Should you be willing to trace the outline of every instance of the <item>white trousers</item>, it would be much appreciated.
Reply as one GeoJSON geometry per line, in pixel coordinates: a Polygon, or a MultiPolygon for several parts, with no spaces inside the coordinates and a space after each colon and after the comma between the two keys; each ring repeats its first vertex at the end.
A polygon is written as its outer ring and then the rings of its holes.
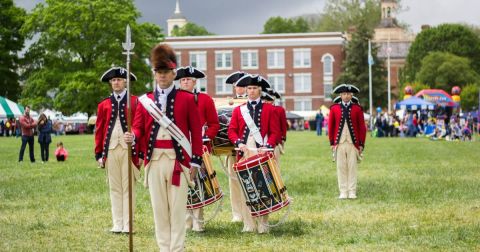
{"type": "Polygon", "coordinates": [[[188,187],[185,175],[189,176],[189,174],[181,173],[180,186],[176,186],[172,185],[172,177],[175,161],[175,159],[170,159],[167,155],[163,155],[157,160],[152,160],[148,168],[148,184],[154,216],[156,240],[161,251],[183,251],[186,232],[185,223],[187,196],[187,189],[188,187]]]}
{"type": "MultiPolygon", "coordinates": [[[[129,206],[128,201],[129,197],[128,192],[128,157],[127,150],[122,148],[121,145],[117,145],[114,149],[109,150],[106,164],[108,176],[111,204],[113,226],[113,230],[117,230],[127,232],[129,231],[129,206]]],[[[135,208],[135,177],[138,177],[139,173],[138,169],[132,165],[133,177],[132,188],[132,207],[135,208]]]]}
{"type": "Polygon", "coordinates": [[[242,198],[243,193],[239,182],[236,174],[233,170],[233,164],[235,163],[236,157],[234,156],[230,156],[230,155],[226,157],[226,162],[228,167],[229,177],[229,181],[230,199],[232,211],[232,219],[234,220],[238,220],[238,221],[242,220],[242,207],[245,203],[243,202],[245,202],[242,198]]]}
{"type": "Polygon", "coordinates": [[[357,179],[357,159],[358,151],[352,143],[345,142],[338,144],[336,156],[337,172],[339,190],[341,194],[356,193],[357,179]]]}

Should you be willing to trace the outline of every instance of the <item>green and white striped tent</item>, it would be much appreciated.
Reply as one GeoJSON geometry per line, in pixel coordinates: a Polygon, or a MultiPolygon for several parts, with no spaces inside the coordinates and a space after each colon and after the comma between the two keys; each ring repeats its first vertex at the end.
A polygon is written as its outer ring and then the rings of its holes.
{"type": "Polygon", "coordinates": [[[12,101],[1,96],[0,97],[0,119],[11,118],[15,117],[16,118],[21,116],[24,112],[24,107],[12,101]]]}

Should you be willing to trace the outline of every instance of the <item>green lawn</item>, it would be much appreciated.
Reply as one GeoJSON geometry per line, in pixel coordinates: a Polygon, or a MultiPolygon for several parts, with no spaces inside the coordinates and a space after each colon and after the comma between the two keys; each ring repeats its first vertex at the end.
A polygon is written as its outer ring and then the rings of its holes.
{"type": "MultiPolygon", "coordinates": [[[[286,223],[265,235],[247,234],[241,233],[242,224],[231,223],[230,204],[227,196],[219,216],[208,224],[203,234],[187,232],[187,250],[192,251],[317,251],[344,250],[366,251],[391,250],[435,250],[480,251],[480,142],[457,142],[431,141],[422,138],[412,139],[368,139],[364,160],[359,167],[358,200],[338,200],[336,171],[326,137],[317,137],[314,132],[289,133],[286,149],[286,155],[282,157],[282,174],[290,195],[294,201],[286,223]]],[[[30,164],[27,151],[23,163],[17,163],[20,138],[0,138],[0,251],[128,251],[128,236],[110,234],[111,218],[108,190],[104,170],[97,169],[93,153],[93,135],[54,137],[51,152],[52,156],[56,141],[62,141],[71,154],[66,163],[49,162],[45,164],[40,163],[39,144],[35,143],[37,163],[30,164]]],[[[138,182],[137,195],[134,246],[136,251],[158,251],[154,238],[153,219],[148,192],[138,182]]],[[[217,173],[224,191],[228,195],[228,186],[225,174],[216,161],[217,173]]],[[[281,214],[276,212],[271,219],[278,220],[281,214]]],[[[214,212],[211,206],[207,214],[214,212]]]]}

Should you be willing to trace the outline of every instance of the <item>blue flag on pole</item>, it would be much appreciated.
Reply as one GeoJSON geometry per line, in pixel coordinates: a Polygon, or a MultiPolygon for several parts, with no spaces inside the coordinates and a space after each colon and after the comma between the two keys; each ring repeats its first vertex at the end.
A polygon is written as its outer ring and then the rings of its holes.
{"type": "Polygon", "coordinates": [[[374,65],[374,61],[371,53],[371,45],[369,42],[368,53],[368,64],[371,65],[369,66],[374,65]]]}

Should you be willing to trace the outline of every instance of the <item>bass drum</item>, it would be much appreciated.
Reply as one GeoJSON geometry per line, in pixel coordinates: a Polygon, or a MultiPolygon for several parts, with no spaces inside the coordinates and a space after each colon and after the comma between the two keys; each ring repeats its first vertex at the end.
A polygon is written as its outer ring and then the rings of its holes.
{"type": "Polygon", "coordinates": [[[214,100],[218,115],[220,126],[220,128],[217,134],[212,143],[212,154],[216,156],[227,155],[232,155],[234,152],[234,146],[231,142],[228,137],[228,128],[231,120],[233,109],[238,106],[246,102],[246,99],[220,98],[213,99],[214,100]]]}

